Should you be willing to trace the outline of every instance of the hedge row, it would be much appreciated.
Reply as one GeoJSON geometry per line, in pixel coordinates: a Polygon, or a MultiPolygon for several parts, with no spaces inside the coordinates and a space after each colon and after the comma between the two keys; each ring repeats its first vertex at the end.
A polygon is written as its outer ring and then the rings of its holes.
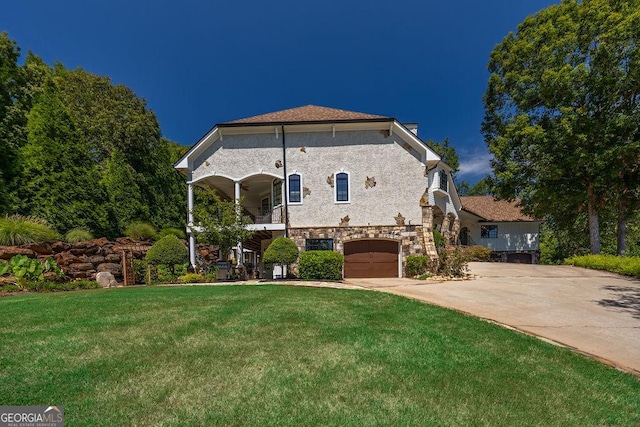
{"type": "Polygon", "coordinates": [[[624,275],[640,278],[640,257],[623,257],[611,255],[585,255],[583,256],[575,256],[565,260],[565,264],[592,269],[603,270],[624,275]]]}

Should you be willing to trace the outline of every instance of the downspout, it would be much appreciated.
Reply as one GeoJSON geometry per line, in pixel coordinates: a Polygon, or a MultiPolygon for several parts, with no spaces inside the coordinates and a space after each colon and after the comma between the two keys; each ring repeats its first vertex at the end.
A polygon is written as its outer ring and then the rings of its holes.
{"type": "Polygon", "coordinates": [[[286,142],[284,126],[285,125],[281,125],[282,137],[283,156],[284,192],[283,196],[284,210],[284,222],[285,226],[284,233],[284,237],[288,237],[288,184],[286,154],[286,142]]]}

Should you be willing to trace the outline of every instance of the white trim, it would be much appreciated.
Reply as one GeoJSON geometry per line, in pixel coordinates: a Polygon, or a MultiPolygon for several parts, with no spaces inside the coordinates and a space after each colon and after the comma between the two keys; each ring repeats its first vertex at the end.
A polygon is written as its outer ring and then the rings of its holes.
{"type": "Polygon", "coordinates": [[[348,204],[352,202],[351,193],[351,177],[349,172],[343,170],[334,172],[335,181],[334,187],[334,203],[339,204],[348,204]],[[347,189],[348,201],[338,201],[337,195],[338,189],[338,174],[347,174],[347,189]]]}
{"type": "Polygon", "coordinates": [[[246,225],[246,229],[250,230],[261,231],[280,230],[284,230],[285,228],[285,224],[283,223],[269,223],[267,224],[248,224],[246,225]]]}
{"type": "Polygon", "coordinates": [[[288,205],[302,205],[303,203],[303,178],[301,173],[295,170],[287,174],[287,199],[288,205]],[[300,201],[298,202],[291,201],[290,198],[291,189],[290,182],[290,177],[293,175],[297,175],[300,179],[300,201]]]}

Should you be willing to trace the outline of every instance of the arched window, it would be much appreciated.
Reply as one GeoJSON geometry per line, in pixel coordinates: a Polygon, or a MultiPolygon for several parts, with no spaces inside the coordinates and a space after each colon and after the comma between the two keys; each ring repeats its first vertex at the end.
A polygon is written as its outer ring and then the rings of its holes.
{"type": "Polygon", "coordinates": [[[335,188],[335,201],[338,202],[346,203],[350,202],[349,174],[346,172],[340,172],[335,175],[336,179],[335,188]]]}
{"type": "Polygon", "coordinates": [[[301,175],[297,173],[291,173],[288,178],[288,199],[289,203],[302,203],[302,184],[301,175]]]}

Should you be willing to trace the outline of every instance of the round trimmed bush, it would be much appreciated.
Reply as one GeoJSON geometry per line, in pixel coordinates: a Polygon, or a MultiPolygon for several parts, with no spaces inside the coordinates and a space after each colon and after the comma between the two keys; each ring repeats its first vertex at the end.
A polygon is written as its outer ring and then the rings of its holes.
{"type": "Polygon", "coordinates": [[[129,224],[125,229],[125,236],[126,236],[134,240],[152,240],[156,238],[157,232],[156,228],[152,225],[145,222],[137,221],[129,224]]]}
{"type": "Polygon", "coordinates": [[[33,243],[49,242],[58,238],[59,234],[49,226],[46,220],[30,216],[12,215],[0,219],[0,245],[19,245],[33,243]]]}
{"type": "Polygon", "coordinates": [[[309,280],[340,280],[342,277],[342,273],[344,262],[344,256],[337,252],[325,250],[317,250],[315,251],[307,251],[300,254],[298,267],[300,279],[309,280]]]}
{"type": "Polygon", "coordinates": [[[270,264],[282,264],[286,265],[294,263],[297,260],[299,253],[297,246],[291,239],[283,237],[278,237],[272,242],[265,251],[263,258],[263,262],[270,264]]]}
{"type": "Polygon", "coordinates": [[[168,227],[170,228],[165,228],[161,230],[158,234],[160,238],[164,237],[168,235],[174,235],[180,239],[185,239],[186,235],[184,231],[180,229],[176,228],[168,227]]]}
{"type": "Polygon", "coordinates": [[[92,240],[94,237],[88,229],[84,228],[76,228],[67,232],[65,236],[65,241],[68,243],[73,243],[86,242],[92,240]]]}
{"type": "Polygon", "coordinates": [[[405,271],[408,277],[414,277],[426,274],[429,268],[430,260],[427,256],[421,255],[409,255],[406,259],[405,271]]]}
{"type": "Polygon", "coordinates": [[[175,274],[175,265],[184,263],[188,261],[188,249],[175,235],[168,235],[157,241],[148,251],[145,258],[147,262],[153,265],[164,265],[170,269],[172,274],[175,274]]]}

